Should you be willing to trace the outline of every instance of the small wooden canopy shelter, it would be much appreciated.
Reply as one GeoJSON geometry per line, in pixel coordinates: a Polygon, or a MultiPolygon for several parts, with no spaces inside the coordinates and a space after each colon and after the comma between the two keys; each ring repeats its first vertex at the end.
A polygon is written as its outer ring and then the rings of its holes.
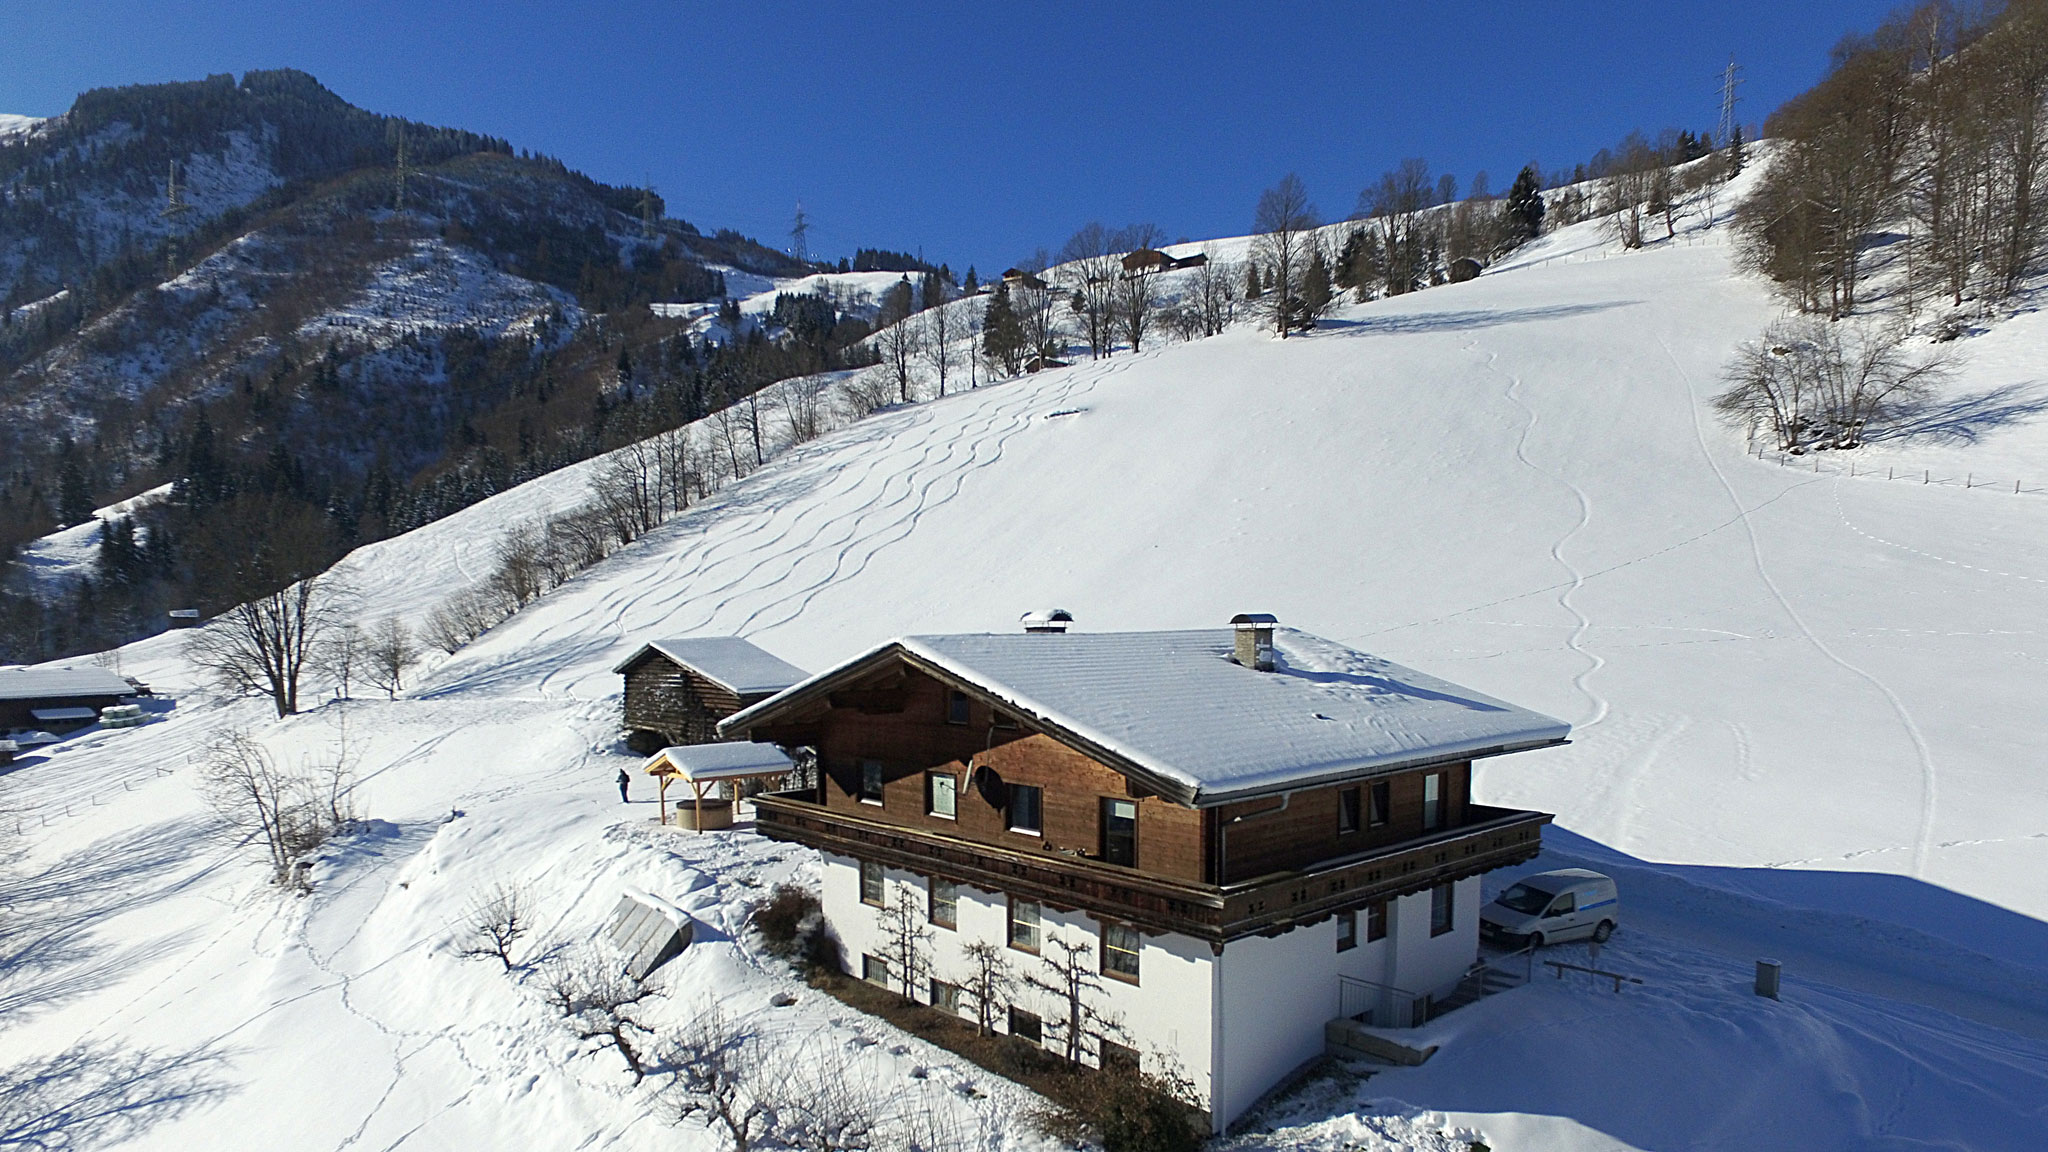
{"type": "Polygon", "coordinates": [[[667,747],[654,755],[645,764],[643,771],[658,778],[660,790],[660,822],[667,824],[666,791],[672,782],[679,781],[688,785],[692,791],[697,827],[703,829],[703,805],[706,789],[724,781],[783,777],[794,769],[793,761],[772,743],[730,742],[667,747]]]}

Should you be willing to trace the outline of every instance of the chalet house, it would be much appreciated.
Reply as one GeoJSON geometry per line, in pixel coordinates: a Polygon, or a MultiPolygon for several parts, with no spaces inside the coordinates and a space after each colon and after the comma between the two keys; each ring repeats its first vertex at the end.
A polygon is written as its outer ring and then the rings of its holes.
{"type": "Polygon", "coordinates": [[[1168,271],[1206,267],[1209,261],[1208,253],[1198,252],[1188,256],[1171,260],[1167,267],[1168,271]]]}
{"type": "Polygon", "coordinates": [[[0,670],[0,735],[19,729],[45,730],[60,733],[95,724],[101,708],[130,701],[140,692],[134,683],[105,669],[95,668],[31,668],[0,670]]]}
{"type": "Polygon", "coordinates": [[[1038,291],[1050,291],[1051,285],[1035,273],[1012,267],[1004,271],[1003,278],[1006,283],[1038,291]]]}
{"type": "Polygon", "coordinates": [[[1125,275],[1135,275],[1156,272],[1172,266],[1173,260],[1171,256],[1155,249],[1146,248],[1136,250],[1123,256],[1120,262],[1125,275]]]}
{"type": "Polygon", "coordinates": [[[739,637],[714,636],[651,641],[613,669],[624,677],[624,720],[630,747],[646,755],[668,746],[706,743],[718,740],[717,725],[721,720],[804,679],[807,674],[739,637]]]}
{"type": "MultiPolygon", "coordinates": [[[[1195,1083],[1217,1132],[1324,1049],[1325,1024],[1341,1017],[1398,1023],[1455,989],[1476,959],[1481,873],[1533,859],[1549,814],[1484,806],[1469,798],[1473,760],[1566,742],[1564,723],[1254,615],[1208,630],[1091,634],[1065,632],[1063,614],[1034,616],[1026,634],[909,636],[882,645],[726,719],[721,733],[817,751],[817,786],[756,797],[757,830],[822,852],[824,910],[860,971],[946,1010],[972,1011],[967,942],[999,942],[1021,976],[1084,946],[1099,985],[1081,1031],[1084,1060],[1173,1060],[1195,1083]],[[883,909],[908,901],[932,930],[928,955],[904,981],[904,952],[884,927],[883,909]]],[[[996,1019],[1013,1034],[1064,1050],[1073,1005],[1017,982],[996,1019]]]]}

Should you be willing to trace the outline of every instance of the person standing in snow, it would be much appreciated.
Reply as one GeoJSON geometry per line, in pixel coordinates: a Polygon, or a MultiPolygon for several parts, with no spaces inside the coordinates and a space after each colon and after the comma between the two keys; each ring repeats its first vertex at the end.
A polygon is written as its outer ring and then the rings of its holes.
{"type": "Polygon", "coordinates": [[[623,768],[618,772],[617,782],[622,802],[630,802],[629,792],[630,774],[623,768]]]}

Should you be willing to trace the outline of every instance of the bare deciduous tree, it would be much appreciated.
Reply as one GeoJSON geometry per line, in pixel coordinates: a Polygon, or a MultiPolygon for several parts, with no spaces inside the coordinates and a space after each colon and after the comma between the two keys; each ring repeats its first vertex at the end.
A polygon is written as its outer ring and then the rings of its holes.
{"type": "Polygon", "coordinates": [[[241,732],[229,731],[208,746],[202,765],[201,790],[208,802],[237,833],[262,845],[276,884],[304,887],[294,867],[298,859],[324,841],[344,819],[349,817],[345,770],[337,767],[324,790],[305,775],[282,769],[261,743],[241,732]]]}
{"type": "Polygon", "coordinates": [[[899,977],[902,997],[906,1003],[916,1003],[916,992],[930,972],[930,946],[933,935],[918,900],[909,885],[891,885],[890,899],[878,915],[878,927],[884,939],[882,958],[888,961],[892,972],[899,977]]]}
{"type": "Polygon", "coordinates": [[[993,1035],[995,1022],[1014,990],[1017,977],[1004,948],[989,941],[977,939],[970,942],[962,949],[970,967],[961,986],[973,1002],[977,1028],[980,1035],[993,1035]]]}
{"type": "Polygon", "coordinates": [[[646,1077],[647,1067],[641,1048],[654,1033],[639,1017],[641,1004],[660,995],[657,989],[632,977],[618,960],[594,946],[559,955],[546,966],[545,996],[579,1040],[596,1045],[593,1052],[609,1047],[618,1051],[637,1084],[646,1077]]]}
{"type": "Polygon", "coordinates": [[[1043,961],[1049,972],[1044,974],[1028,970],[1024,977],[1025,984],[1059,999],[1067,1017],[1060,1025],[1066,1058],[1071,1062],[1080,1063],[1087,1054],[1089,1039],[1105,1036],[1124,1038],[1125,1030],[1099,1006],[1098,1001],[1105,987],[1094,963],[1094,947],[1084,941],[1079,942],[1048,934],[1043,961]]]}
{"type": "Polygon", "coordinates": [[[459,941],[459,954],[466,958],[496,958],[507,973],[514,969],[513,947],[530,932],[530,896],[525,888],[515,885],[498,883],[472,895],[464,914],[462,935],[459,941]]]}
{"type": "Polygon", "coordinates": [[[410,632],[397,616],[387,616],[368,633],[366,647],[367,663],[365,678],[375,687],[385,691],[389,700],[403,687],[404,678],[419,660],[420,651],[410,632]]]}
{"type": "Polygon", "coordinates": [[[1935,349],[1917,355],[1909,350],[1910,331],[1904,323],[1862,324],[1796,317],[1774,323],[1761,340],[1742,345],[1727,372],[1729,388],[1714,399],[1715,406],[1729,421],[1768,429],[1778,449],[1792,451],[1816,445],[1843,450],[1861,445],[1870,431],[1897,417],[1946,378],[1951,370],[1950,356],[1935,349]]]}
{"type": "Polygon", "coordinates": [[[1266,297],[1273,325],[1283,340],[1294,327],[1300,276],[1304,268],[1303,249],[1305,234],[1319,224],[1318,215],[1299,176],[1290,172],[1275,186],[1262,193],[1254,218],[1254,253],[1273,278],[1273,287],[1266,297]]]}
{"type": "Polygon", "coordinates": [[[280,718],[297,712],[300,678],[323,640],[340,622],[348,599],[344,589],[325,575],[308,576],[276,592],[254,598],[226,611],[191,636],[185,652],[195,665],[211,673],[231,691],[269,696],[280,718]]]}
{"type": "Polygon", "coordinates": [[[665,1048],[664,1063],[677,1071],[665,1093],[678,1123],[696,1117],[722,1131],[734,1152],[748,1152],[773,1123],[773,1105],[758,1083],[759,1058],[748,1038],[713,1005],[702,1012],[665,1048]]]}

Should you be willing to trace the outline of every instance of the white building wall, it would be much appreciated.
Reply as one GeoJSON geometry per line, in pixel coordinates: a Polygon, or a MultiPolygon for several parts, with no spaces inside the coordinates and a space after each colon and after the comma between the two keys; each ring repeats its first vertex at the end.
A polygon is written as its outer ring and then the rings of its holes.
{"type": "MultiPolygon", "coordinates": [[[[1454,885],[1453,931],[1433,938],[1429,933],[1430,899],[1428,892],[1397,898],[1389,908],[1387,938],[1366,942],[1366,916],[1358,914],[1358,947],[1339,953],[1335,918],[1269,938],[1254,937],[1229,943],[1219,958],[1206,942],[1175,934],[1145,935],[1136,985],[1104,976],[1100,1010],[1128,1030],[1122,1042],[1144,1054],[1150,1068],[1156,1053],[1174,1059],[1204,1099],[1220,1131],[1283,1078],[1324,1051],[1323,1025],[1340,1013],[1339,974],[1424,995],[1449,993],[1476,957],[1480,880],[1473,876],[1454,885]]],[[[1100,928],[1093,915],[1043,908],[1041,956],[1008,948],[1008,904],[1006,895],[960,886],[956,930],[931,925],[931,977],[963,985],[970,968],[963,948],[976,938],[1002,945],[1019,976],[1034,970],[1050,979],[1051,937],[1089,944],[1099,964],[1100,928]]],[[[878,923],[880,909],[860,902],[859,865],[850,858],[824,852],[822,910],[845,947],[849,971],[859,977],[863,953],[880,955],[888,949],[878,923]]],[[[1020,983],[1012,1000],[1043,1019],[1047,1046],[1063,1052],[1064,1000],[1020,983]]],[[[928,880],[918,873],[892,868],[885,872],[890,900],[909,899],[923,916],[928,908],[928,880]]],[[[1007,1029],[1007,1006],[995,1017],[998,1030],[1007,1029]]],[[[918,1001],[930,1003],[929,987],[915,989],[918,1001]]]]}
{"type": "MultiPolygon", "coordinates": [[[[1210,1089],[1212,973],[1214,957],[1207,943],[1176,934],[1146,935],[1142,939],[1139,980],[1135,985],[1103,974],[1097,1010],[1128,1032],[1117,1041],[1139,1051],[1153,1071],[1155,1055],[1172,1059],[1206,1099],[1210,1089]]],[[[1020,979],[1012,998],[1015,1005],[1042,1017],[1047,1047],[1064,1053],[1065,1001],[1022,984],[1022,977],[1032,970],[1051,980],[1052,936],[1089,945],[1094,963],[1100,963],[1100,927],[1093,915],[1042,908],[1041,931],[1047,939],[1038,956],[1007,947],[1009,906],[1006,895],[960,885],[955,930],[931,925],[931,978],[964,985],[971,968],[964,947],[976,938],[1001,945],[1020,979]]],[[[882,955],[889,946],[879,927],[880,909],[860,902],[858,862],[848,857],[825,852],[822,904],[826,918],[843,943],[850,972],[859,977],[863,953],[882,955]]],[[[890,900],[910,899],[923,915],[928,909],[928,880],[924,875],[892,867],[885,872],[890,900]]],[[[1007,1029],[1007,1005],[995,1015],[998,1031],[1007,1029]]],[[[915,989],[919,1002],[930,1003],[929,985],[915,989]]],[[[1097,1058],[1091,1042],[1087,1059],[1097,1058]]]]}
{"type": "Polygon", "coordinates": [[[1474,875],[1453,884],[1453,930],[1440,936],[1430,936],[1431,897],[1428,892],[1402,897],[1389,909],[1389,937],[1394,946],[1393,976],[1384,982],[1420,995],[1444,995],[1450,993],[1477,958],[1481,879],[1474,875]]]}

